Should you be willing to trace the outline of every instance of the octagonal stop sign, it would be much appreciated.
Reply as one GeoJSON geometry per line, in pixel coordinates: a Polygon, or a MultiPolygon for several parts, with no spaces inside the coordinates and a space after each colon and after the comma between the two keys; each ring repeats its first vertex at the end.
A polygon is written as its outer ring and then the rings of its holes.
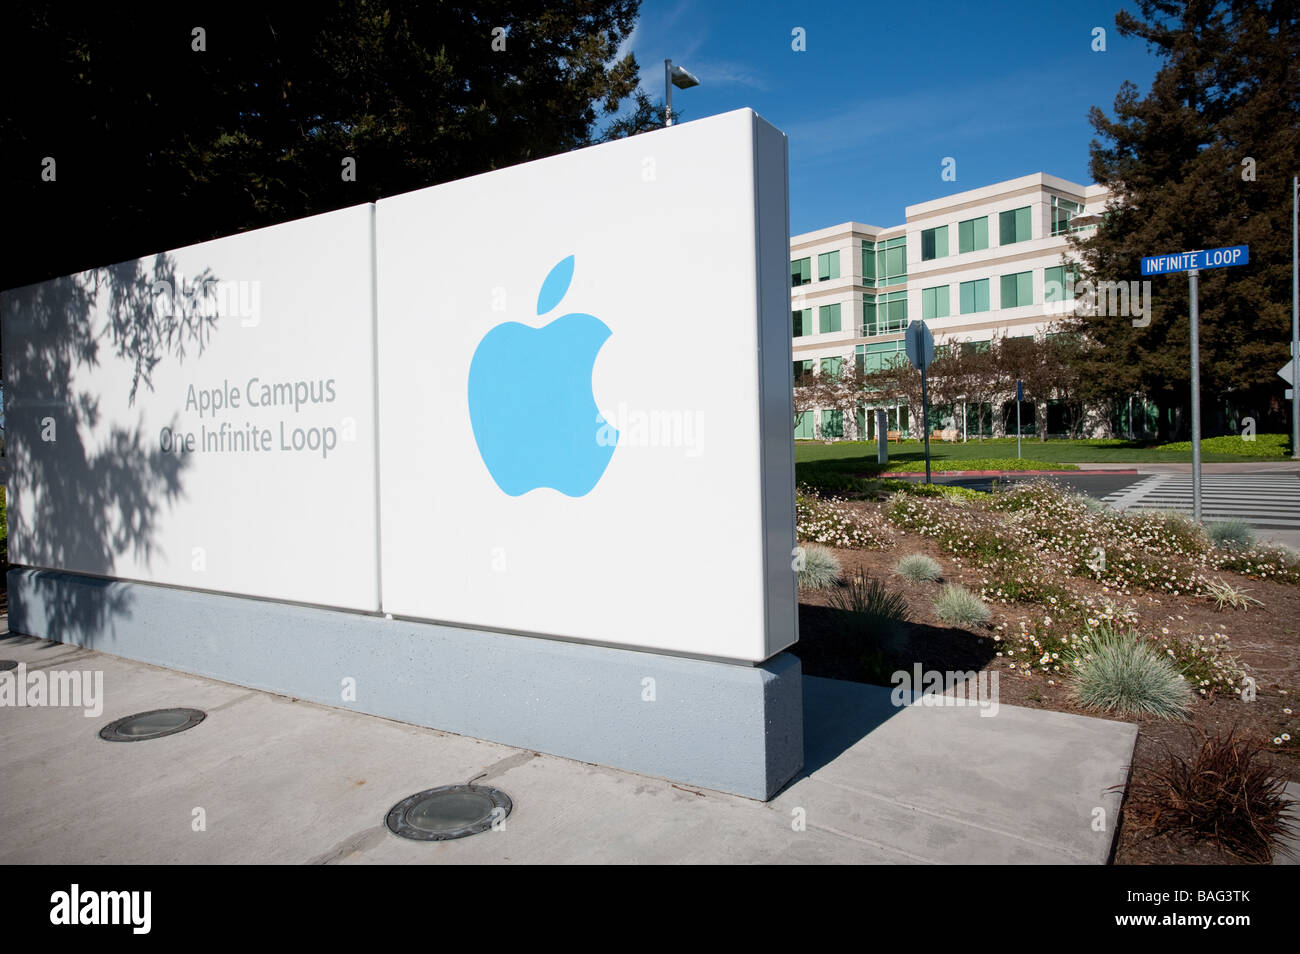
{"type": "Polygon", "coordinates": [[[908,325],[905,335],[905,344],[907,357],[916,368],[923,371],[932,363],[934,355],[934,344],[933,335],[923,321],[913,321],[908,325]]]}

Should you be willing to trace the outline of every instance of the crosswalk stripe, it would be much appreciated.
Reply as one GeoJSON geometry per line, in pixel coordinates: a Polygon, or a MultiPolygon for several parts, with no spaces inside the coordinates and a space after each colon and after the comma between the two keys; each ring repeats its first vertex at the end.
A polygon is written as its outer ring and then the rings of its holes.
{"type": "MultiPolygon", "coordinates": [[[[1252,524],[1279,527],[1300,527],[1300,475],[1274,474],[1203,475],[1202,480],[1202,516],[1211,519],[1240,519],[1252,524]]],[[[1160,474],[1149,476],[1103,497],[1104,502],[1120,510],[1172,510],[1191,513],[1193,501],[1193,482],[1191,474],[1160,474]]]]}

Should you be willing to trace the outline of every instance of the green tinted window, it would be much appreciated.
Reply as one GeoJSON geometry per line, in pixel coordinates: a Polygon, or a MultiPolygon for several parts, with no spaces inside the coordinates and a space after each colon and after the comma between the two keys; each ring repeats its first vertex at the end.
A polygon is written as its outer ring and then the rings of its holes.
{"type": "Polygon", "coordinates": [[[1055,266],[1044,269],[1044,304],[1050,304],[1074,300],[1073,287],[1070,278],[1077,282],[1078,278],[1078,269],[1071,267],[1067,270],[1067,266],[1055,266]]]}
{"type": "Polygon", "coordinates": [[[959,240],[959,253],[965,253],[979,250],[988,249],[988,216],[960,222],[958,226],[959,240]]]}
{"type": "Polygon", "coordinates": [[[1033,304],[1032,272],[1027,271],[1014,274],[1001,276],[1001,294],[1000,307],[1004,309],[1033,304]]]}
{"type": "Polygon", "coordinates": [[[794,438],[797,440],[810,440],[814,439],[813,421],[814,415],[811,411],[798,413],[795,427],[794,438]]]}
{"type": "Polygon", "coordinates": [[[791,283],[792,287],[808,284],[811,282],[811,258],[803,258],[803,259],[792,261],[791,266],[791,283]]]}
{"type": "Polygon", "coordinates": [[[792,311],[792,319],[793,337],[800,337],[814,333],[812,325],[812,308],[797,310],[792,311]]]}
{"type": "Polygon", "coordinates": [[[902,340],[884,342],[875,342],[858,346],[855,358],[861,361],[860,367],[867,373],[881,370],[904,356],[905,344],[902,340]]]}
{"type": "Polygon", "coordinates": [[[839,250],[818,255],[818,280],[821,281],[840,278],[839,250]]]}
{"type": "Polygon", "coordinates": [[[948,225],[921,231],[921,259],[925,261],[946,257],[949,253],[948,225]]]}
{"type": "Polygon", "coordinates": [[[1051,200],[1052,212],[1052,236],[1058,236],[1077,229],[1071,229],[1070,220],[1084,209],[1082,205],[1053,195],[1051,200]]]}
{"type": "Polygon", "coordinates": [[[950,312],[949,293],[949,285],[922,289],[922,320],[949,316],[950,312]]]}
{"type": "Polygon", "coordinates": [[[836,437],[843,437],[843,415],[841,410],[822,410],[821,415],[821,432],[823,437],[827,438],[836,437]]]}
{"type": "Polygon", "coordinates": [[[874,243],[864,241],[862,245],[862,261],[863,283],[868,286],[874,286],[876,279],[876,251],[874,243]]]}
{"type": "Polygon", "coordinates": [[[960,283],[960,314],[968,314],[988,311],[990,307],[989,302],[989,279],[982,279],[974,281],[960,283]]]}
{"type": "Polygon", "coordinates": [[[842,357],[831,357],[821,359],[820,369],[820,373],[824,375],[828,374],[832,377],[838,377],[840,373],[843,361],[842,357]]]}
{"type": "Polygon", "coordinates": [[[875,268],[876,286],[894,285],[905,282],[907,277],[906,264],[906,236],[896,238],[876,243],[875,268]]]}
{"type": "Polygon", "coordinates": [[[841,330],[841,307],[839,303],[819,307],[819,331],[823,334],[831,332],[837,332],[841,330]]]}
{"type": "Polygon", "coordinates": [[[1031,228],[1031,207],[1025,207],[1000,213],[1000,245],[1007,245],[1032,239],[1031,228]]]}

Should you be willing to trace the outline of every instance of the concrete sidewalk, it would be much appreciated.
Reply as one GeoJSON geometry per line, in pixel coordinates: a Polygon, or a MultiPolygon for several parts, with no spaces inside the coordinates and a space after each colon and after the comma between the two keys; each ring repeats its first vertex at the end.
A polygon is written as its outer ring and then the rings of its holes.
{"type": "Polygon", "coordinates": [[[0,656],[43,669],[103,671],[104,711],[89,719],[80,708],[0,708],[0,863],[842,863],[1104,863],[1108,858],[1121,797],[1109,788],[1125,782],[1137,730],[1131,724],[1004,706],[989,718],[973,707],[892,706],[888,689],[805,677],[806,771],[772,801],[763,803],[228,685],[92,651],[8,634],[0,636],[0,656]],[[473,779],[505,789],[515,804],[504,828],[454,842],[414,843],[391,835],[383,825],[389,807],[419,790],[473,779]],[[208,718],[191,731],[135,744],[99,740],[98,728],[129,713],[170,706],[203,708],[208,718]],[[207,830],[193,830],[201,808],[207,830]],[[1105,825],[1094,831],[1098,808],[1105,825]]]}

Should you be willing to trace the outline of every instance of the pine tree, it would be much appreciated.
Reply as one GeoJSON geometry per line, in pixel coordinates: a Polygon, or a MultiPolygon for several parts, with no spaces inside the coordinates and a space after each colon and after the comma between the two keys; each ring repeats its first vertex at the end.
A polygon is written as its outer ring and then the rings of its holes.
{"type": "MultiPolygon", "coordinates": [[[[1295,0],[1233,0],[1229,2],[1138,0],[1142,18],[1121,11],[1115,19],[1121,35],[1141,38],[1165,61],[1146,96],[1126,82],[1115,99],[1113,120],[1094,106],[1089,117],[1099,137],[1091,145],[1091,174],[1112,192],[1107,218],[1095,233],[1075,242],[1087,277],[1099,282],[1140,280],[1140,258],[1145,255],[1241,244],[1250,245],[1250,266],[1202,271],[1199,279],[1203,431],[1208,435],[1232,429],[1225,408],[1237,417],[1254,416],[1260,429],[1285,429],[1278,370],[1287,359],[1290,322],[1290,177],[1300,171],[1300,23],[1295,0]]],[[[1128,317],[1077,318],[1072,324],[1090,339],[1082,352],[1087,378],[1101,386],[1094,395],[1120,399],[1142,390],[1160,407],[1161,436],[1187,431],[1190,387],[1188,277],[1178,273],[1152,278],[1152,309],[1148,326],[1136,328],[1128,317]]]]}

